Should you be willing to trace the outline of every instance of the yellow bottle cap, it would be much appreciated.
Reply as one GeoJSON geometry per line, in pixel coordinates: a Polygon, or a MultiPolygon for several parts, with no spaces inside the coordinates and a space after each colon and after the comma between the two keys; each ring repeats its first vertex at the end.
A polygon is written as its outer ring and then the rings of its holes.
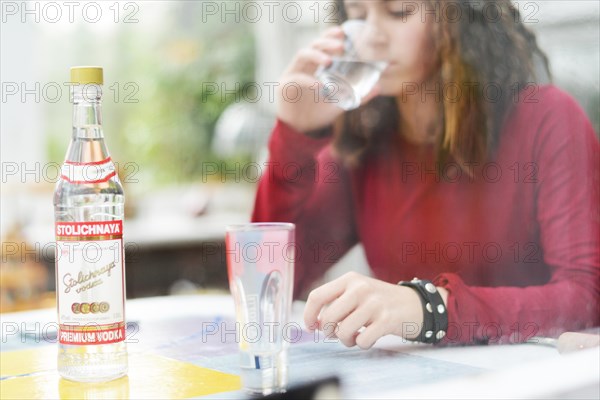
{"type": "Polygon", "coordinates": [[[72,67],[70,70],[70,78],[71,83],[76,84],[94,84],[103,85],[103,67],[83,66],[79,67],[72,67]]]}

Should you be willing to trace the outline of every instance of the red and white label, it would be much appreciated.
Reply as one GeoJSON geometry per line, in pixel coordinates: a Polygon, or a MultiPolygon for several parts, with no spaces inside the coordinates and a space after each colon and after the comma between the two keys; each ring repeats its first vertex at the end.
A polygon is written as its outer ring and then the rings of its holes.
{"type": "Polygon", "coordinates": [[[55,225],[57,238],[68,237],[66,238],[80,237],[113,236],[118,235],[122,236],[122,227],[123,225],[121,220],[117,220],[113,221],[93,222],[57,222],[55,225]]]}
{"type": "Polygon", "coordinates": [[[60,343],[74,345],[93,345],[117,343],[124,340],[126,333],[124,323],[117,327],[105,327],[93,325],[88,325],[80,327],[69,325],[60,325],[60,330],[59,337],[60,343]]]}
{"type": "Polygon", "coordinates": [[[55,223],[56,237],[56,283],[58,304],[59,338],[60,344],[81,345],[116,343],[125,339],[124,308],[125,297],[124,260],[121,220],[97,222],[59,222],[55,223]]]}
{"type": "Polygon", "coordinates": [[[110,157],[109,157],[104,160],[98,162],[82,163],[77,163],[69,161],[65,161],[61,169],[61,178],[71,183],[78,184],[85,184],[102,183],[107,181],[116,176],[116,171],[115,166],[110,157]]]}

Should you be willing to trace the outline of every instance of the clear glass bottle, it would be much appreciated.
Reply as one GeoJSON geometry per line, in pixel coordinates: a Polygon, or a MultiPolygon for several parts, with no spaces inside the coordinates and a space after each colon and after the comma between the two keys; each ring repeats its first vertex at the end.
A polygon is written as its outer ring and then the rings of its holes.
{"type": "Polygon", "coordinates": [[[124,213],[124,192],[105,143],[102,127],[101,105],[103,70],[98,67],[73,67],[71,71],[73,114],[73,126],[72,137],[54,194],[56,242],[56,284],[59,333],[58,371],[64,378],[76,381],[91,382],[109,381],[127,374],[127,352],[125,340],[125,271],[122,232],[124,213]]]}

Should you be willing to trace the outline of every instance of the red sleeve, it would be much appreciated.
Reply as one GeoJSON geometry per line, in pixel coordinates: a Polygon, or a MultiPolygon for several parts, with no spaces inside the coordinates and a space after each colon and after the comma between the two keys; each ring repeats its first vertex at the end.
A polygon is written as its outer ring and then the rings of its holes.
{"type": "Polygon", "coordinates": [[[550,88],[547,98],[535,106],[544,111],[532,147],[533,156],[538,167],[538,177],[535,200],[543,259],[551,274],[550,282],[541,286],[519,287],[468,287],[457,274],[443,274],[436,278],[436,284],[449,290],[448,304],[449,328],[446,343],[459,343],[495,341],[502,342],[522,341],[534,336],[557,336],[564,331],[574,331],[600,325],[600,210],[599,182],[600,170],[600,146],[590,122],[574,100],[555,88],[550,88]]]}
{"type": "Polygon", "coordinates": [[[252,222],[291,222],[296,224],[296,255],[294,297],[301,297],[314,281],[318,278],[357,242],[353,211],[351,191],[347,171],[331,156],[329,143],[331,138],[316,139],[297,132],[279,120],[272,133],[269,144],[269,159],[259,184],[252,218],[252,222]]]}

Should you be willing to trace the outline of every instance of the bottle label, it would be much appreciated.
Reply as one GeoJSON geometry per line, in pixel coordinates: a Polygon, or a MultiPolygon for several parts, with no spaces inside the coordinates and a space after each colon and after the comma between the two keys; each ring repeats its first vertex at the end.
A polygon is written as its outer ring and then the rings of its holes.
{"type": "Polygon", "coordinates": [[[61,169],[61,178],[71,183],[78,184],[85,184],[102,183],[107,181],[116,176],[115,166],[110,157],[109,157],[101,161],[85,163],[78,163],[69,161],[65,161],[61,169]]]}
{"type": "Polygon", "coordinates": [[[70,345],[90,345],[116,343],[125,340],[125,323],[124,312],[125,294],[124,261],[122,233],[123,225],[121,220],[97,222],[59,222],[55,223],[56,235],[56,284],[58,308],[59,343],[70,345]]]}

